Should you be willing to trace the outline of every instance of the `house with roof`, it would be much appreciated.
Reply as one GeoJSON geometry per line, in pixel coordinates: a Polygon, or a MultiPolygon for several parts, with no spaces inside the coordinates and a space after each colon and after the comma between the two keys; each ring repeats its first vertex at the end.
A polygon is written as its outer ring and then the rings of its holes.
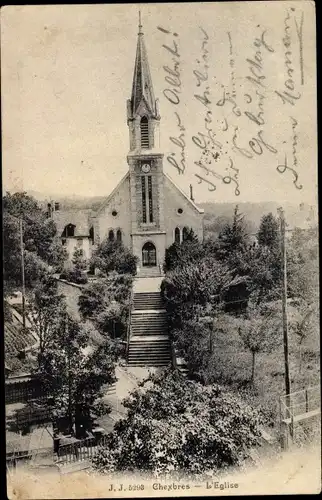
{"type": "Polygon", "coordinates": [[[163,159],[164,155],[160,146],[160,113],[158,99],[155,98],[141,23],[139,27],[131,97],[127,102],[127,122],[129,133],[129,151],[127,157],[128,171],[97,211],[82,211],[66,212],[55,209],[52,213],[63,245],[65,245],[71,258],[76,248],[82,248],[87,259],[99,243],[105,239],[122,241],[125,246],[129,248],[138,259],[138,275],[159,275],[164,261],[165,251],[174,241],[181,242],[192,228],[199,239],[203,240],[203,210],[196,205],[193,199],[192,189],[188,197],[163,170],[163,159]]]}

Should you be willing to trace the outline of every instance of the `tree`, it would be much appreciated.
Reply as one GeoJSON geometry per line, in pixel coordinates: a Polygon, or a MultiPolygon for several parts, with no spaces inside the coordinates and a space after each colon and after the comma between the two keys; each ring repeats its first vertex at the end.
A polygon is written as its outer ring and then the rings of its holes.
{"type": "Polygon", "coordinates": [[[65,268],[60,275],[61,278],[74,283],[79,284],[86,284],[88,281],[87,274],[84,272],[87,268],[87,260],[85,259],[83,250],[79,248],[76,248],[73,254],[72,264],[72,268],[65,268]]]}
{"type": "Polygon", "coordinates": [[[193,262],[200,261],[205,254],[202,243],[199,242],[197,237],[192,229],[187,233],[186,238],[180,243],[174,242],[171,246],[166,249],[165,255],[164,270],[165,272],[173,270],[178,267],[181,267],[193,262]]]}
{"type": "Polygon", "coordinates": [[[108,278],[101,279],[88,285],[83,289],[79,299],[79,310],[84,320],[88,319],[92,321],[101,333],[106,334],[113,338],[120,337],[126,333],[128,317],[131,306],[130,300],[132,283],[132,275],[118,275],[111,273],[108,278]]]}
{"type": "Polygon", "coordinates": [[[137,258],[119,241],[110,241],[109,239],[105,239],[99,246],[90,260],[90,267],[98,269],[103,275],[107,276],[110,272],[114,271],[120,274],[129,274],[136,275],[137,258]]]}
{"type": "Polygon", "coordinates": [[[215,385],[206,387],[198,383],[184,379],[179,373],[170,371],[157,375],[153,375],[143,382],[141,388],[133,391],[123,403],[128,410],[127,416],[116,424],[113,432],[109,434],[107,446],[100,449],[93,459],[94,467],[100,471],[146,471],[156,476],[165,475],[175,478],[183,474],[197,476],[214,475],[225,467],[240,464],[250,456],[250,448],[256,444],[260,435],[260,418],[257,412],[251,409],[238,398],[215,385]]]}
{"type": "Polygon", "coordinates": [[[201,306],[205,306],[209,303],[215,303],[219,300],[221,291],[231,280],[231,275],[228,269],[225,265],[214,259],[206,258],[197,263],[190,263],[185,266],[177,268],[167,274],[161,285],[161,292],[166,304],[167,311],[169,316],[170,327],[175,328],[181,328],[183,321],[195,318],[197,309],[201,306]]]}
{"type": "Polygon", "coordinates": [[[231,224],[229,223],[224,226],[223,230],[219,233],[220,249],[220,253],[223,259],[228,258],[233,253],[237,251],[243,251],[243,252],[247,249],[248,243],[247,239],[248,237],[244,220],[244,215],[240,213],[239,214],[238,205],[235,206],[233,220],[231,224]]]}
{"type": "Polygon", "coordinates": [[[25,274],[26,286],[32,286],[40,273],[41,276],[44,267],[51,266],[56,270],[60,270],[66,257],[66,251],[60,244],[57,238],[55,224],[38,205],[36,200],[24,193],[16,193],[12,195],[9,192],[3,198],[3,220],[4,278],[6,287],[16,286],[21,284],[21,255],[20,232],[20,218],[23,222],[23,240],[25,256],[25,274]]]}
{"type": "Polygon", "coordinates": [[[277,340],[281,330],[281,318],[277,311],[273,309],[264,313],[257,307],[249,308],[248,314],[248,318],[238,318],[238,331],[245,347],[247,349],[251,352],[252,356],[251,383],[254,384],[255,378],[255,367],[256,355],[261,352],[269,352],[276,346],[277,340]]]}
{"type": "Polygon", "coordinates": [[[51,344],[55,335],[62,316],[66,313],[66,306],[63,295],[58,294],[58,288],[57,281],[51,274],[46,274],[36,286],[33,291],[29,294],[27,309],[27,316],[32,328],[38,339],[37,346],[37,371],[42,373],[44,361],[44,355],[51,344]]]}
{"type": "Polygon", "coordinates": [[[107,340],[96,348],[88,345],[88,340],[85,333],[78,323],[65,313],[55,331],[55,334],[46,349],[43,356],[43,365],[42,380],[49,394],[47,405],[51,409],[54,420],[66,420],[68,430],[71,434],[75,425],[76,435],[80,435],[82,431],[90,429],[94,418],[108,410],[102,399],[105,386],[115,382],[115,364],[117,356],[117,351],[115,345],[107,340]]]}
{"type": "Polygon", "coordinates": [[[262,217],[257,235],[259,245],[265,246],[274,251],[279,248],[280,243],[279,224],[278,220],[274,217],[272,213],[268,213],[262,217]]]}

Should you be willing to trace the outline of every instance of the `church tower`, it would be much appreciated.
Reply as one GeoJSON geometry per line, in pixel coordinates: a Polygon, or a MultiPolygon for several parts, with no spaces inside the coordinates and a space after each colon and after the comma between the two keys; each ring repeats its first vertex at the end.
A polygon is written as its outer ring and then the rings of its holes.
{"type": "Polygon", "coordinates": [[[131,98],[127,102],[127,121],[129,129],[130,149],[127,159],[129,167],[130,183],[131,213],[132,245],[134,254],[140,256],[139,269],[156,267],[159,271],[163,263],[166,243],[164,213],[164,200],[163,155],[159,149],[159,131],[160,117],[158,103],[154,96],[152,81],[140,18],[135,62],[131,98]]]}

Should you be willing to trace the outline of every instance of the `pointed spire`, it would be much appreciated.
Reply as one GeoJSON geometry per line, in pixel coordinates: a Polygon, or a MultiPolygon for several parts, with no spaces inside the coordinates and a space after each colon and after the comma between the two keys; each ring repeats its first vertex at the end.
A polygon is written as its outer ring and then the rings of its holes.
{"type": "Polygon", "coordinates": [[[131,102],[131,108],[132,114],[135,114],[142,100],[143,99],[149,111],[154,115],[156,115],[156,106],[150,71],[148,61],[147,54],[145,46],[141,20],[141,12],[139,12],[139,28],[135,64],[132,89],[131,102]]]}
{"type": "Polygon", "coordinates": [[[142,30],[141,17],[141,11],[139,11],[139,30],[138,34],[141,35],[143,34],[142,30]]]}

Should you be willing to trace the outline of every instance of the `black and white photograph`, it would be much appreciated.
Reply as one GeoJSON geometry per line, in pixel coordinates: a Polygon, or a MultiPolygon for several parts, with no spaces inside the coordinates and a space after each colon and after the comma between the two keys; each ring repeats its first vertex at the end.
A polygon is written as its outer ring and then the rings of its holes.
{"type": "Polygon", "coordinates": [[[3,328],[6,472],[7,497],[13,500],[41,499],[124,498],[315,494],[321,491],[321,439],[316,46],[315,3],[309,0],[273,1],[36,5],[4,6],[1,11],[3,328]]]}

